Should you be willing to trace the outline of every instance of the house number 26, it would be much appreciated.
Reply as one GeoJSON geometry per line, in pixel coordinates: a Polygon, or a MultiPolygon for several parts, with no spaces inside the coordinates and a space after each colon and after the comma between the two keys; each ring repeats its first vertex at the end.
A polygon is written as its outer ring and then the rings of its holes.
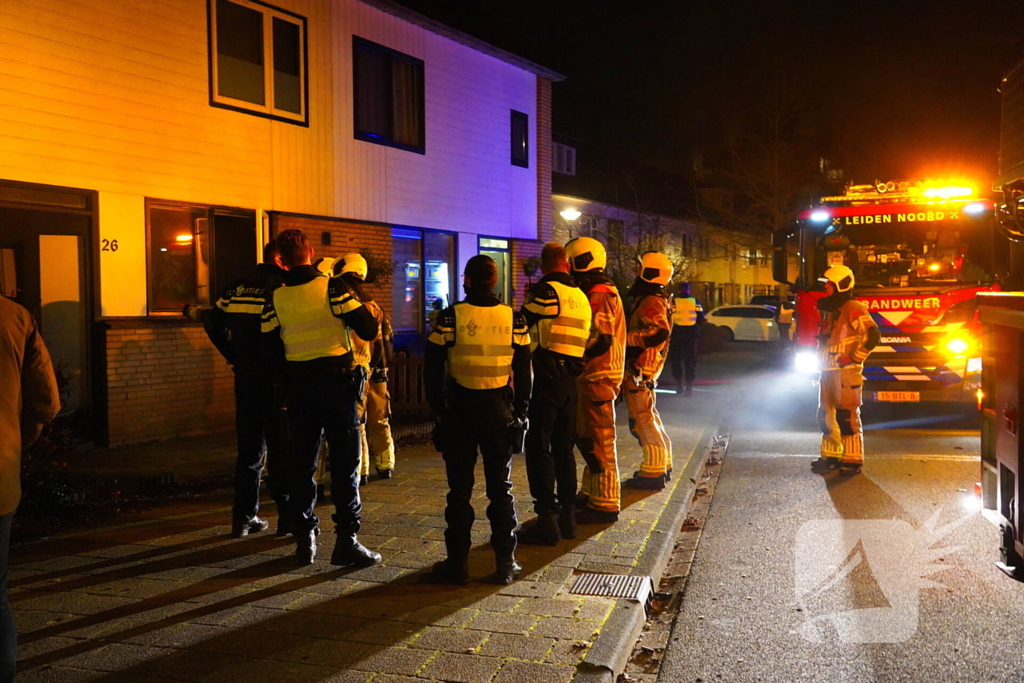
{"type": "Polygon", "coordinates": [[[116,252],[119,248],[117,239],[107,240],[109,239],[102,239],[101,241],[102,245],[101,250],[102,251],[116,252]]]}

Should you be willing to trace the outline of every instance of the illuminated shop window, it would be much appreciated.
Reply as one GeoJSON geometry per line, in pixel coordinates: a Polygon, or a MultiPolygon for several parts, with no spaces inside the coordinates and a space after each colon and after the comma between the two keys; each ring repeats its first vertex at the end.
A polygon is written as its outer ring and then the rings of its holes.
{"type": "Polygon", "coordinates": [[[424,61],[357,37],[353,37],[354,89],[354,135],[356,139],[424,154],[425,148],[424,61]]]}
{"type": "Polygon", "coordinates": [[[306,55],[306,18],[250,0],[212,0],[210,4],[209,27],[210,36],[211,104],[303,125],[308,125],[306,55]]]}
{"type": "Polygon", "coordinates": [[[405,228],[392,228],[392,260],[397,263],[392,294],[392,325],[397,333],[430,333],[436,312],[451,305],[459,298],[455,286],[455,235],[451,233],[405,228]]]}
{"type": "Polygon", "coordinates": [[[211,304],[233,282],[252,273],[257,261],[257,239],[255,213],[250,211],[235,211],[196,206],[147,201],[148,277],[148,300],[150,313],[179,312],[184,304],[211,304]]]}

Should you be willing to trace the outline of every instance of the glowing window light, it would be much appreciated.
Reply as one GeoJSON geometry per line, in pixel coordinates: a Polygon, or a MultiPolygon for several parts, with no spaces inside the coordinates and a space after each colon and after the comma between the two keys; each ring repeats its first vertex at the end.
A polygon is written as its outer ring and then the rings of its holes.
{"type": "Polygon", "coordinates": [[[179,243],[187,243],[193,241],[193,235],[189,234],[183,234],[175,236],[175,241],[179,243]]]}

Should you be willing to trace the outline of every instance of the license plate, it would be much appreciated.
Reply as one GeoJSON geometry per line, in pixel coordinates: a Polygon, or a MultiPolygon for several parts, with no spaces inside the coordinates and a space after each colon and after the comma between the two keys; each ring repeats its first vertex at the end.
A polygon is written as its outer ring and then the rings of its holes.
{"type": "Polygon", "coordinates": [[[920,402],[920,393],[907,391],[877,391],[875,395],[876,400],[880,402],[920,402]]]}

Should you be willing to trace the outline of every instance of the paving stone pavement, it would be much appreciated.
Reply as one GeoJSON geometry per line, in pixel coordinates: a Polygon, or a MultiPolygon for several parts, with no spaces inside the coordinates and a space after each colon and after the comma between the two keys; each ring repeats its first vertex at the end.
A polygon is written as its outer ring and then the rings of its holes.
{"type": "MultiPolygon", "coordinates": [[[[363,490],[364,527],[359,540],[383,554],[383,565],[353,571],[328,565],[334,534],[321,534],[319,560],[311,567],[294,567],[292,539],[278,539],[269,532],[242,539],[229,538],[230,503],[226,493],[178,502],[112,524],[14,548],[10,575],[11,597],[20,633],[19,681],[291,681],[386,682],[424,680],[508,683],[558,683],[569,681],[620,600],[569,594],[574,575],[580,571],[628,574],[635,567],[677,481],[661,493],[624,490],[624,508],[619,521],[611,526],[580,526],[578,538],[550,547],[521,546],[517,554],[525,574],[509,587],[485,582],[494,568],[479,463],[474,504],[477,511],[469,586],[459,587],[431,583],[429,568],[443,556],[445,475],[442,460],[428,445],[400,450],[394,480],[372,480],[363,490]]],[[[677,473],[695,450],[706,426],[715,419],[719,396],[713,387],[701,388],[694,400],[659,393],[660,407],[673,442],[677,473]]],[[[624,404],[620,409],[619,449],[622,478],[630,476],[641,460],[639,445],[628,432],[624,404]]],[[[522,456],[512,463],[519,521],[533,517],[522,456]]],[[[329,510],[321,503],[321,518],[329,521],[329,510]]],[[[274,528],[272,504],[264,507],[274,528]]]]}

